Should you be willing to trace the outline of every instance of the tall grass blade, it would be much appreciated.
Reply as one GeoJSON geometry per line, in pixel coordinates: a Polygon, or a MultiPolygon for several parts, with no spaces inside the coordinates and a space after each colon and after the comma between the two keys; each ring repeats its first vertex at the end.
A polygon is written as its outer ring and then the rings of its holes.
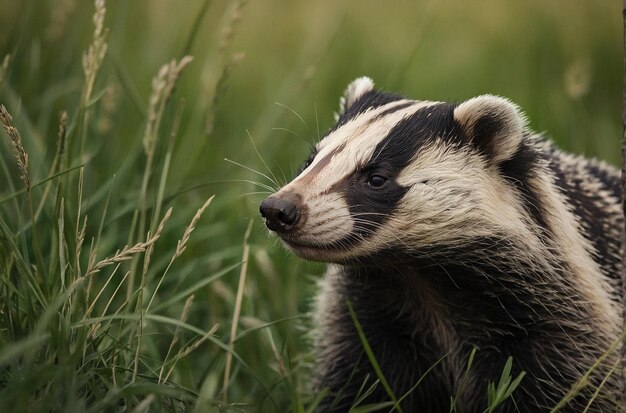
{"type": "MultiPolygon", "coordinates": [[[[229,346],[230,350],[234,350],[234,346],[243,298],[243,293],[245,285],[247,272],[249,253],[249,246],[248,241],[252,227],[252,221],[249,221],[244,237],[243,245],[242,264],[239,279],[234,311],[231,325],[229,346]]],[[[228,388],[230,376],[232,360],[232,351],[227,353],[224,373],[223,388],[222,393],[223,391],[222,399],[225,404],[227,402],[228,388]]]]}
{"type": "Polygon", "coordinates": [[[398,404],[398,400],[392,390],[381,369],[370,345],[357,318],[356,314],[350,301],[347,301],[346,303],[352,319],[365,352],[376,374],[387,394],[391,400],[395,410],[402,412],[402,408],[398,404]]]}

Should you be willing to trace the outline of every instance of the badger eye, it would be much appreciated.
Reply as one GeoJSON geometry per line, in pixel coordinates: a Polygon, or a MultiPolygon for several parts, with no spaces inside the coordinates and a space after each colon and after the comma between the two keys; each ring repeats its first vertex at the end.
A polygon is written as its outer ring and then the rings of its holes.
{"type": "Polygon", "coordinates": [[[384,177],[380,175],[373,175],[368,178],[367,183],[370,187],[375,188],[380,188],[385,185],[386,181],[387,183],[387,178],[384,177]]]}

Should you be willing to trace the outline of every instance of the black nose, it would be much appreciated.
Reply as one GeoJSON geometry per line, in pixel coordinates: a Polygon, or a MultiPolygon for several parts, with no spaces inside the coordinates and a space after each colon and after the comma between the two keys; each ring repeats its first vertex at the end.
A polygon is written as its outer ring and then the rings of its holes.
{"type": "Polygon", "coordinates": [[[265,199],[260,206],[260,212],[265,221],[266,226],[271,230],[281,232],[288,231],[296,225],[300,217],[300,213],[296,204],[297,200],[289,196],[281,197],[272,196],[265,199]]]}

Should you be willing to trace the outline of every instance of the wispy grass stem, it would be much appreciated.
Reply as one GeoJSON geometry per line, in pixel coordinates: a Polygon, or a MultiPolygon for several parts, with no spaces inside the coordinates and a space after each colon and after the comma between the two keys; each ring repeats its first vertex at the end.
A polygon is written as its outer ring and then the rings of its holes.
{"type": "MultiPolygon", "coordinates": [[[[243,295],[246,279],[249,254],[249,246],[248,241],[252,227],[252,219],[249,223],[244,236],[243,246],[242,263],[239,279],[234,310],[231,325],[229,344],[229,349],[234,350],[234,342],[236,338],[237,331],[241,309],[243,299],[243,295]]],[[[222,399],[225,404],[228,399],[228,388],[232,362],[232,354],[230,351],[226,356],[224,375],[222,393],[222,399]]]]}

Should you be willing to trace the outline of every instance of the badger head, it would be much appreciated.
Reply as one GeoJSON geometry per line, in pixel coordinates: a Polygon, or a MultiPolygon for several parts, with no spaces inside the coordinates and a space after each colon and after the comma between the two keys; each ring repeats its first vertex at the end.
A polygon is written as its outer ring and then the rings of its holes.
{"type": "Polygon", "coordinates": [[[515,105],[503,98],[487,95],[477,97],[458,104],[414,100],[375,90],[371,79],[364,77],[351,82],[342,98],[336,124],[317,145],[297,176],[289,183],[261,203],[260,211],[268,228],[276,233],[295,254],[309,260],[349,263],[390,251],[414,252],[444,250],[487,236],[514,231],[526,219],[517,207],[521,195],[512,189],[504,171],[508,168],[519,169],[519,157],[525,136],[525,119],[515,105]]]}

